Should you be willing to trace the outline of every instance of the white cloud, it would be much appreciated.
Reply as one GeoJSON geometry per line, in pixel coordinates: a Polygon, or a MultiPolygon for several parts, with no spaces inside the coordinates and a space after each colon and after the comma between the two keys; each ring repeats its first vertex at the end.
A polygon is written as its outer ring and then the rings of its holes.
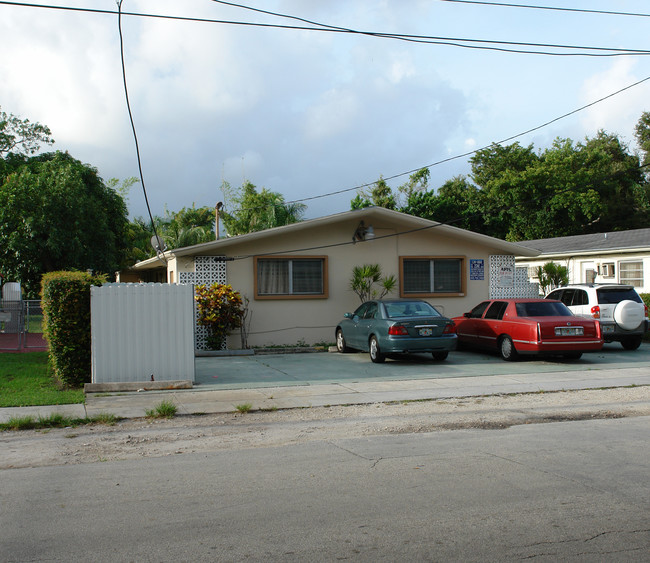
{"type": "Polygon", "coordinates": [[[350,91],[335,89],[331,89],[324,93],[315,105],[307,110],[305,117],[304,133],[308,140],[317,140],[343,133],[353,125],[354,119],[359,109],[359,102],[356,95],[350,91]]]}
{"type": "MultiPolygon", "coordinates": [[[[629,141],[633,136],[634,127],[641,115],[640,108],[647,107],[648,92],[649,84],[645,83],[603,101],[589,108],[582,113],[581,123],[585,130],[593,132],[588,136],[593,136],[600,128],[612,133],[617,134],[629,141]]],[[[581,88],[580,99],[586,104],[604,97],[641,79],[639,75],[634,72],[637,65],[634,59],[627,58],[617,60],[608,68],[601,72],[588,77],[581,88]]]]}

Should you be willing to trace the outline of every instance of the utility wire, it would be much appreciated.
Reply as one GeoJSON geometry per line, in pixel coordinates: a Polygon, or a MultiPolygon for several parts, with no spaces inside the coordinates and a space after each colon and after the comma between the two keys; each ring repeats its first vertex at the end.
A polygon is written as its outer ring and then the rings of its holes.
{"type": "MultiPolygon", "coordinates": [[[[541,129],[604,101],[650,80],[649,76],[578,108],[543,123],[539,125],[477,149],[450,157],[444,159],[384,178],[383,179],[387,181],[410,175],[424,168],[431,168],[451,161],[470,156],[484,150],[488,149],[495,144],[501,144],[523,136],[541,129]]],[[[374,185],[376,181],[371,182],[318,195],[293,200],[277,204],[278,207],[324,198],[370,187],[374,185]]],[[[261,207],[244,208],[231,212],[250,210],[258,210],[265,209],[269,206],[261,207]]]]}
{"type": "MultiPolygon", "coordinates": [[[[643,56],[650,55],[650,50],[630,49],[552,44],[516,42],[476,39],[415,35],[365,31],[334,27],[323,24],[319,27],[311,27],[260,23],[241,21],[225,20],[133,12],[120,12],[125,16],[208,23],[275,29],[353,34],[424,44],[440,45],[471,49],[513,53],[552,56],[614,57],[625,56],[643,56]],[[584,52],[561,52],[537,50],[532,50],[533,47],[539,48],[562,49],[577,49],[584,52]],[[513,46],[528,47],[532,49],[514,49],[513,46]]],[[[36,4],[0,0],[0,5],[6,5],[114,15],[118,12],[110,10],[36,4]]]]}
{"type": "MultiPolygon", "coordinates": [[[[405,34],[398,34],[378,32],[362,31],[323,23],[287,14],[265,10],[237,3],[220,0],[210,0],[215,3],[282,18],[295,20],[329,30],[366,35],[377,37],[397,39],[419,43],[430,43],[452,45],[460,47],[485,48],[489,47],[477,47],[473,45],[456,45],[447,41],[459,41],[485,43],[491,44],[532,46],[537,47],[566,48],[611,51],[619,51],[629,53],[628,49],[614,49],[595,47],[587,47],[570,45],[544,44],[515,42],[453,38],[405,34]]],[[[526,53],[532,53],[528,51],[504,49],[509,52],[526,53]]],[[[569,55],[560,53],[532,52],[536,54],[569,55]]]]}
{"type": "Polygon", "coordinates": [[[572,8],[530,5],[499,2],[492,2],[473,0],[441,0],[443,1],[464,4],[470,4],[487,6],[520,8],[544,10],[568,12],[585,13],[605,15],[629,16],[638,17],[650,17],[650,14],[646,13],[639,13],[614,11],[572,8]]]}
{"type": "MultiPolygon", "coordinates": [[[[120,47],[120,53],[124,90],[127,109],[133,134],[136,152],[139,174],[145,201],[152,228],[156,241],[162,240],[158,235],[153,216],[151,210],[146,189],[141,160],[138,138],[133,116],[130,103],[127,83],[124,50],[124,46],[121,17],[122,13],[121,9],[123,0],[116,0],[118,8],[118,28],[120,47]]],[[[154,247],[159,258],[166,263],[167,259],[157,246],[154,247]]]]}
{"type": "MultiPolygon", "coordinates": [[[[236,261],[248,259],[255,257],[263,257],[312,251],[351,245],[371,243],[377,240],[393,238],[398,236],[416,233],[444,226],[451,226],[455,223],[468,219],[493,215],[505,209],[506,208],[494,208],[486,210],[482,210],[467,216],[463,216],[457,217],[446,222],[435,222],[431,225],[427,225],[384,235],[375,236],[372,240],[358,241],[347,241],[314,246],[280,250],[272,252],[240,255],[224,257],[223,261],[236,261]]],[[[559,195],[563,195],[571,193],[582,193],[581,190],[575,190],[571,188],[567,188],[563,190],[558,190],[552,193],[532,198],[521,203],[520,205],[525,205],[538,204],[559,195]]]]}

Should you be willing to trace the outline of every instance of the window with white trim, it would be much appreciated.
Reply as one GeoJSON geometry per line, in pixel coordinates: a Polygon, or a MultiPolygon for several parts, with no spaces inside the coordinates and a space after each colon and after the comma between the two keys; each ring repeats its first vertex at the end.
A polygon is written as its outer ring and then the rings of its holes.
{"type": "Polygon", "coordinates": [[[621,284],[631,285],[635,287],[641,287],[644,285],[643,274],[643,261],[631,261],[629,262],[619,262],[619,280],[621,284]]]}
{"type": "Polygon", "coordinates": [[[323,256],[310,257],[255,257],[255,273],[256,277],[255,294],[256,299],[271,298],[322,298],[327,297],[327,258],[323,256]]]}
{"type": "Polygon", "coordinates": [[[464,293],[463,267],[465,258],[459,257],[400,257],[400,287],[402,296],[457,295],[464,293]]]}

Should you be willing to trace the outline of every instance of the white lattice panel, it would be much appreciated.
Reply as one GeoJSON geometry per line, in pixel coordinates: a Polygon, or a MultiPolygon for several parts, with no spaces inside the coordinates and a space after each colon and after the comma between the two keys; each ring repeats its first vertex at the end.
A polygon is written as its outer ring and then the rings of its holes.
{"type": "Polygon", "coordinates": [[[491,299],[512,298],[535,298],[539,297],[539,293],[538,284],[529,282],[528,273],[526,268],[516,268],[514,255],[491,255],[489,261],[489,290],[491,299]]]}
{"type": "MultiPolygon", "coordinates": [[[[190,283],[196,285],[210,285],[214,283],[227,284],[227,278],[226,263],[222,257],[214,256],[197,256],[194,260],[195,272],[180,272],[179,277],[180,283],[190,283]]],[[[208,333],[207,328],[196,323],[195,334],[195,348],[199,350],[206,350],[208,333]]],[[[199,317],[195,306],[195,320],[199,317]]],[[[222,345],[222,349],[226,348],[225,339],[222,345]]]]}

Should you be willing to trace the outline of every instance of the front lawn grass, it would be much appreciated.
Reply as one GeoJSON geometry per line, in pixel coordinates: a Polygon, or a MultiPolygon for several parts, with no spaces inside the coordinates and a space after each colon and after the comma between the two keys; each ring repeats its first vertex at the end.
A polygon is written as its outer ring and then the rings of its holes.
{"type": "Polygon", "coordinates": [[[61,389],[54,379],[48,363],[48,352],[32,352],[16,354],[0,354],[0,407],[36,406],[65,404],[84,403],[85,399],[83,389],[61,389]]]}

